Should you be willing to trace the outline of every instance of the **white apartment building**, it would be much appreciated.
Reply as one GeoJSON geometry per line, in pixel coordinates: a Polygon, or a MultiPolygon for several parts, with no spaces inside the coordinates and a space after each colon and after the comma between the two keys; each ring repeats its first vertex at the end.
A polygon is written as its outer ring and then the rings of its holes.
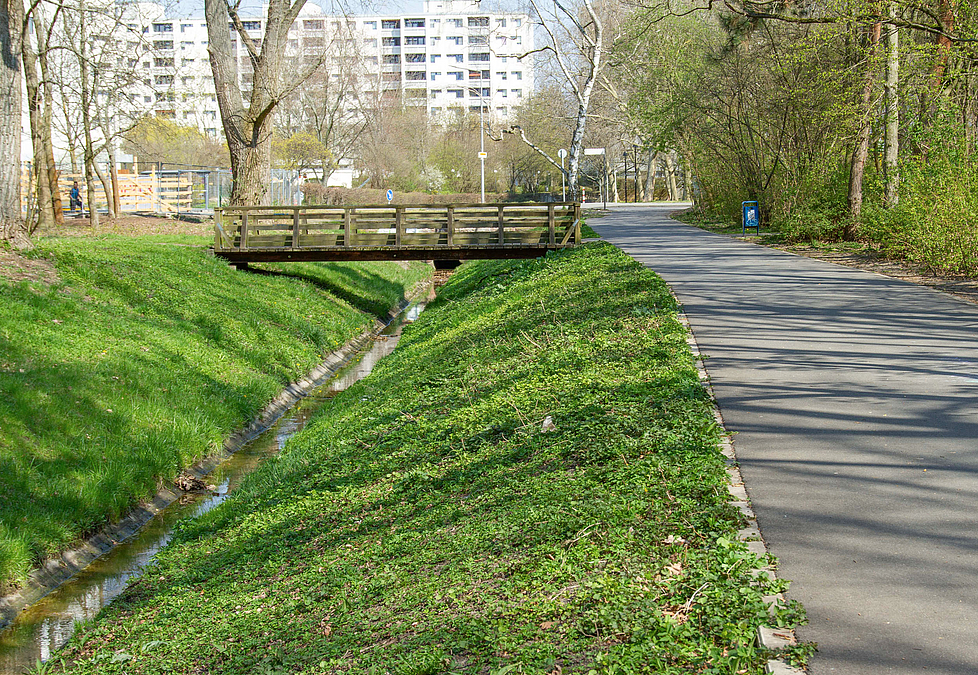
{"type": "MultiPolygon", "coordinates": [[[[321,62],[338,79],[341,71],[355,67],[360,94],[349,103],[372,108],[377,100],[423,106],[434,119],[458,111],[483,112],[502,122],[533,90],[532,57],[520,58],[534,49],[533,26],[527,13],[493,13],[480,11],[480,0],[425,0],[422,14],[351,16],[330,15],[308,3],[290,31],[289,48],[298,63],[321,62]]],[[[186,124],[194,124],[211,136],[223,133],[207,53],[207,26],[203,18],[164,18],[161,6],[157,17],[138,28],[144,39],[142,62],[142,86],[129,97],[158,116],[186,124]]],[[[253,77],[246,48],[234,38],[241,88],[246,94],[253,77]]],[[[244,28],[259,43],[264,29],[264,15],[243,18],[244,28]]]]}

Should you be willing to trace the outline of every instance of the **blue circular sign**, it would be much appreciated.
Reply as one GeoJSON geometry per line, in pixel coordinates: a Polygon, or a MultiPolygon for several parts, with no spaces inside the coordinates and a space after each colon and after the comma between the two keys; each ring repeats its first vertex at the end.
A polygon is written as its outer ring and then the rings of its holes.
{"type": "Polygon", "coordinates": [[[388,189],[386,193],[386,197],[388,202],[391,202],[393,199],[394,193],[392,189],[388,189]]]}

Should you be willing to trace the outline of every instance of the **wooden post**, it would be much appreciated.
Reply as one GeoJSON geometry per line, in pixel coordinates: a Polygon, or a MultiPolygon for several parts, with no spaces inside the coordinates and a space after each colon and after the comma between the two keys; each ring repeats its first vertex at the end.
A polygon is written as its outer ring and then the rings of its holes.
{"type": "Polygon", "coordinates": [[[223,228],[222,210],[218,208],[219,209],[214,209],[215,229],[215,249],[220,248],[224,249],[224,244],[222,236],[223,228]]]}
{"type": "Polygon", "coordinates": [[[551,203],[548,206],[548,234],[549,246],[556,246],[555,225],[555,204],[551,203]]]}
{"type": "Polygon", "coordinates": [[[351,233],[354,208],[344,208],[344,226],[343,245],[348,248],[351,244],[351,233]]]}
{"type": "Polygon", "coordinates": [[[249,219],[249,211],[243,210],[241,217],[241,226],[240,248],[244,250],[247,246],[249,219]]]}
{"type": "Polygon", "coordinates": [[[403,207],[395,207],[395,246],[401,246],[401,239],[403,223],[403,207]]]}
{"type": "Polygon", "coordinates": [[[498,244],[503,245],[505,242],[505,236],[504,229],[505,225],[504,208],[505,208],[502,204],[497,207],[498,211],[497,221],[498,227],[498,244]]]}
{"type": "Polygon", "coordinates": [[[454,222],[454,206],[450,205],[447,208],[447,246],[453,246],[454,222]]]}
{"type": "Polygon", "coordinates": [[[300,227],[299,229],[300,217],[300,207],[295,207],[293,211],[292,238],[292,248],[299,248],[299,235],[300,227]]]}
{"type": "Polygon", "coordinates": [[[573,207],[573,214],[575,227],[574,238],[574,244],[581,244],[581,229],[580,225],[581,211],[581,206],[579,203],[575,203],[573,207]]]}

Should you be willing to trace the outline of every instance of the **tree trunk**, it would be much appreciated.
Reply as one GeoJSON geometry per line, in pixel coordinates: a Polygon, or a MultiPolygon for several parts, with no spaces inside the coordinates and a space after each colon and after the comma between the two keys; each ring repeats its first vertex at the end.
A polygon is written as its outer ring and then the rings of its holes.
{"type": "Polygon", "coordinates": [[[671,201],[678,201],[678,193],[675,175],[675,163],[673,160],[671,152],[665,152],[664,157],[666,172],[665,178],[669,199],[671,201]]]}
{"type": "Polygon", "coordinates": [[[91,104],[91,89],[89,81],[89,68],[87,50],[87,7],[84,0],[79,0],[79,34],[78,57],[80,69],[81,101],[82,121],[84,141],[83,155],[84,159],[84,172],[90,221],[93,230],[97,232],[99,227],[99,215],[95,203],[95,187],[93,174],[94,162],[94,154],[92,137],[91,104]]]}
{"type": "Polygon", "coordinates": [[[111,219],[116,217],[116,214],[112,197],[113,193],[111,183],[108,175],[100,170],[97,163],[93,157],[92,166],[97,177],[102,184],[103,192],[106,197],[107,207],[107,217],[111,219]]]}
{"type": "Polygon", "coordinates": [[[53,217],[56,225],[64,226],[64,216],[59,183],[59,172],[55,161],[52,135],[53,105],[54,98],[53,83],[48,59],[49,41],[49,27],[44,14],[42,3],[37,3],[31,13],[34,23],[38,46],[38,62],[41,78],[43,103],[41,128],[42,132],[41,139],[44,149],[48,171],[47,181],[50,187],[53,217]]]}
{"type": "Polygon", "coordinates": [[[23,34],[23,7],[20,0],[0,0],[0,239],[16,246],[28,245],[29,240],[21,211],[21,124],[22,106],[21,83],[21,41],[23,34]]]}
{"type": "Polygon", "coordinates": [[[236,14],[229,13],[227,3],[222,0],[205,0],[205,13],[208,29],[208,49],[218,102],[230,154],[233,184],[228,205],[258,205],[265,199],[270,171],[271,136],[273,129],[273,113],[282,95],[281,72],[286,50],[289,29],[306,0],[297,0],[291,5],[288,0],[269,0],[265,29],[260,49],[245,33],[236,14]],[[228,29],[229,22],[237,27],[237,37],[249,51],[254,73],[254,79],[249,104],[246,109],[237,82],[237,61],[231,49],[231,33],[228,29]]]}
{"type": "Polygon", "coordinates": [[[876,73],[875,54],[881,35],[882,23],[876,23],[870,30],[870,43],[867,55],[867,63],[862,94],[860,111],[863,117],[856,145],[851,159],[848,192],[848,201],[850,220],[844,230],[844,239],[855,240],[857,223],[860,218],[863,201],[863,184],[872,128],[871,112],[876,73]]]}
{"type": "Polygon", "coordinates": [[[112,195],[111,202],[113,206],[113,210],[117,218],[121,213],[121,205],[118,172],[117,152],[114,142],[110,142],[108,146],[108,151],[109,157],[112,195]]]}
{"type": "MultiPolygon", "coordinates": [[[[884,163],[886,176],[885,193],[886,206],[890,207],[897,206],[899,199],[899,177],[898,168],[899,146],[899,94],[898,90],[900,58],[899,51],[899,30],[893,23],[888,25],[887,40],[888,51],[886,81],[886,123],[884,163]]],[[[892,21],[896,18],[896,6],[892,0],[889,6],[889,16],[892,21]]]]}
{"type": "Polygon", "coordinates": [[[646,164],[646,179],[643,186],[643,191],[644,201],[655,201],[656,163],[659,152],[649,149],[646,164]]]}
{"type": "MultiPolygon", "coordinates": [[[[38,71],[38,56],[35,52],[29,34],[25,33],[22,40],[22,50],[31,136],[33,152],[34,172],[36,177],[35,186],[35,193],[37,205],[37,227],[49,230],[55,223],[55,218],[51,185],[49,179],[50,167],[43,137],[45,132],[50,136],[50,128],[44,130],[44,111],[43,92],[38,71]]],[[[40,34],[40,28],[35,21],[35,33],[40,34]]],[[[41,46],[43,38],[39,38],[39,51],[41,46]]]]}

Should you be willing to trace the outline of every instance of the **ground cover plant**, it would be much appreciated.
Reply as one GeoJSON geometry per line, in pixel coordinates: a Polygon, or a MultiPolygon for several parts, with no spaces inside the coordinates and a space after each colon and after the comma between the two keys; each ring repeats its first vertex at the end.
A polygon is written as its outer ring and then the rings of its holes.
{"type": "Polygon", "coordinates": [[[188,236],[117,237],[41,239],[30,256],[48,261],[47,282],[11,281],[0,274],[0,525],[0,589],[22,578],[40,559],[74,542],[81,534],[121,514],[197,458],[220,447],[224,437],[253,417],[283,386],[311,369],[327,354],[370,325],[375,317],[323,290],[331,285],[355,285],[360,291],[358,304],[371,310],[393,306],[414,283],[431,272],[421,264],[320,265],[318,283],[281,276],[261,276],[236,271],[203,251],[204,238],[188,236]]]}
{"type": "Polygon", "coordinates": [[[458,271],[373,374],[336,397],[275,457],[262,464],[223,505],[178,528],[173,543],[119,600],[77,634],[49,669],[75,673],[493,673],[761,673],[768,653],[754,644],[759,623],[789,624],[801,618],[795,605],[770,615],[762,596],[783,586],[753,572],[760,562],[735,538],[742,517],[730,504],[709,398],[700,384],[674,300],[661,280],[607,244],[595,243],[533,261],[467,263],[458,271]]]}

